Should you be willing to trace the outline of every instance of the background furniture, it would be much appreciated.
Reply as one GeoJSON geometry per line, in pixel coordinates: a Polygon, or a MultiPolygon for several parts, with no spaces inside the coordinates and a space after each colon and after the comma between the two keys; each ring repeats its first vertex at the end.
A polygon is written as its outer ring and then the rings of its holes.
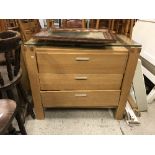
{"type": "Polygon", "coordinates": [[[60,27],[65,28],[86,28],[86,24],[85,19],[63,19],[62,22],[62,26],[60,27]]]}
{"type": "MultiPolygon", "coordinates": [[[[31,39],[33,35],[38,32],[41,31],[41,27],[38,19],[21,19],[17,20],[17,21],[19,28],[19,29],[21,36],[23,42],[24,42],[30,39],[30,37],[31,39]]],[[[22,69],[23,73],[22,71],[23,76],[22,77],[21,82],[25,90],[26,90],[30,93],[28,94],[31,94],[30,86],[27,73],[27,69],[26,71],[23,55],[22,53],[21,56],[21,65],[22,69]]]]}
{"type": "MultiPolygon", "coordinates": [[[[16,100],[15,95],[13,90],[17,83],[19,83],[20,77],[21,79],[21,74],[19,57],[20,43],[19,45],[20,39],[20,35],[17,33],[10,31],[6,32],[1,32],[0,35],[1,40],[0,41],[0,49],[1,57],[0,76],[0,98],[8,98],[16,100]],[[4,56],[4,60],[3,58],[2,56],[4,56]],[[12,65],[13,63],[13,67],[12,65]]],[[[2,110],[8,110],[8,111],[12,110],[11,116],[9,116],[6,120],[7,123],[3,125],[8,125],[8,121],[9,119],[12,120],[14,115],[14,117],[16,117],[19,127],[20,130],[22,134],[26,134],[26,131],[24,126],[24,122],[23,122],[18,108],[20,107],[18,106],[16,107],[16,105],[14,102],[7,100],[2,100],[2,105],[0,106],[4,106],[5,109],[2,110]],[[17,107],[17,110],[15,114],[15,111],[17,107]],[[10,107],[12,109],[9,109],[9,105],[10,107]]],[[[22,103],[18,103],[18,105],[21,104],[22,103]]],[[[2,132],[3,134],[3,129],[2,132]]]]}
{"type": "Polygon", "coordinates": [[[52,19],[48,19],[46,20],[47,26],[47,28],[86,28],[86,20],[84,19],[56,19],[58,20],[54,19],[56,20],[52,19]],[[57,20],[57,24],[56,22],[57,20]]]}
{"type": "Polygon", "coordinates": [[[19,127],[20,130],[22,134],[26,134],[26,131],[24,126],[25,118],[28,114],[32,114],[30,115],[34,118],[35,116],[33,112],[33,107],[32,103],[28,100],[26,93],[22,86],[21,81],[22,74],[22,70],[20,66],[20,54],[21,46],[20,42],[21,40],[20,35],[18,32],[12,31],[4,31],[6,32],[1,32],[0,35],[1,40],[0,41],[0,54],[1,58],[0,63],[0,97],[1,99],[6,98],[8,98],[16,101],[17,105],[16,106],[16,112],[14,115],[14,116],[17,120],[19,127]]]}
{"type": "MultiPolygon", "coordinates": [[[[21,35],[22,40],[23,42],[26,41],[26,37],[24,35],[24,29],[21,28],[17,19],[5,19],[1,20],[0,18],[0,32],[3,31],[11,30],[18,31],[21,35]]],[[[26,69],[25,70],[25,65],[23,60],[23,56],[21,53],[21,65],[20,63],[22,70],[22,75],[21,82],[25,90],[26,90],[30,93],[28,94],[31,94],[29,82],[26,69]]],[[[30,35],[29,36],[30,39],[34,33],[32,32],[31,31],[32,28],[34,28],[34,22],[31,22],[35,20],[28,20],[24,19],[27,21],[23,24],[24,26],[22,27],[25,27],[25,24],[27,26],[26,31],[28,31],[28,34],[32,34],[30,35]],[[29,21],[29,25],[28,23],[29,21]]],[[[0,57],[0,58],[4,56],[1,55],[3,55],[1,52],[0,57]]],[[[40,25],[39,22],[38,24],[40,25]]]]}
{"type": "Polygon", "coordinates": [[[23,41],[26,41],[30,39],[33,35],[34,34],[40,31],[41,27],[39,21],[40,20],[32,19],[22,19],[18,20],[18,22],[19,26],[23,41]]]}
{"type": "Polygon", "coordinates": [[[14,19],[0,19],[0,31],[4,31],[9,30],[19,31],[19,29],[18,20],[14,19]]]}
{"type": "Polygon", "coordinates": [[[151,90],[147,96],[147,103],[152,103],[153,100],[155,100],[155,54],[154,50],[155,48],[154,44],[155,40],[154,35],[155,37],[155,21],[153,20],[138,20],[135,25],[133,30],[133,34],[132,38],[138,42],[142,44],[142,50],[141,54],[142,68],[143,73],[152,84],[154,86],[151,89],[151,90]]]}
{"type": "MultiPolygon", "coordinates": [[[[122,34],[127,36],[127,37],[131,38],[133,27],[135,25],[136,19],[47,19],[43,22],[45,26],[46,24],[46,28],[86,28],[103,29],[107,29],[114,32],[118,34],[122,34]]],[[[17,30],[20,28],[21,33],[23,36],[23,40],[25,41],[30,39],[34,33],[39,32],[41,28],[39,21],[40,20],[32,19],[24,19],[18,20],[12,19],[9,19],[5,20],[0,20],[3,24],[0,24],[0,29],[2,29],[7,30],[5,29],[17,30]]]]}
{"type": "Polygon", "coordinates": [[[19,31],[19,27],[18,20],[16,19],[6,19],[7,30],[12,30],[20,32],[19,31]]]}
{"type": "Polygon", "coordinates": [[[75,47],[53,46],[48,42],[38,42],[33,39],[25,43],[24,48],[25,59],[30,81],[36,114],[37,119],[44,119],[44,113],[43,108],[56,107],[88,108],[116,108],[116,119],[122,119],[127,99],[131,86],[140,51],[140,46],[124,36],[117,35],[117,43],[106,44],[101,48],[92,48],[88,47],[83,48],[74,46],[75,47]]]}
{"type": "Polygon", "coordinates": [[[132,34],[133,27],[135,24],[136,20],[134,19],[98,19],[94,20],[96,19],[91,19],[90,22],[90,28],[103,29],[107,29],[114,32],[118,34],[122,34],[127,36],[127,37],[131,38],[132,34]]]}
{"type": "Polygon", "coordinates": [[[54,28],[54,20],[52,19],[46,19],[47,27],[48,28],[54,28]]]}
{"type": "Polygon", "coordinates": [[[7,30],[6,21],[7,20],[1,19],[0,20],[0,32],[3,31],[7,30]]]}
{"type": "Polygon", "coordinates": [[[121,34],[125,35],[130,38],[131,38],[132,34],[133,27],[135,24],[137,20],[135,19],[47,19],[46,22],[45,21],[45,20],[40,21],[43,28],[43,25],[48,25],[44,27],[51,28],[80,28],[97,29],[107,29],[117,34],[121,34]],[[43,22],[48,23],[46,24],[42,24],[45,23],[43,22]]]}

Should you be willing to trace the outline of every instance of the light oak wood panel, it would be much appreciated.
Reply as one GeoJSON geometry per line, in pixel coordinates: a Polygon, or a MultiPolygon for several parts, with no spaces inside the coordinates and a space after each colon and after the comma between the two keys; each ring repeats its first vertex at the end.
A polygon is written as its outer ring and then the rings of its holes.
{"type": "Polygon", "coordinates": [[[45,73],[41,73],[39,74],[40,84],[41,90],[109,90],[119,90],[121,86],[123,75],[124,74],[57,74],[45,73]]]}
{"type": "Polygon", "coordinates": [[[116,119],[120,120],[121,118],[122,120],[123,116],[127,100],[131,87],[131,86],[133,79],[139,56],[141,48],[131,48],[129,53],[129,57],[127,65],[125,72],[124,78],[122,83],[122,87],[119,103],[119,105],[116,112],[116,119]]]}
{"type": "Polygon", "coordinates": [[[89,90],[85,91],[79,90],[81,91],[41,91],[41,95],[42,101],[44,107],[117,107],[118,105],[119,98],[120,94],[120,91],[115,91],[111,90],[105,91],[98,91],[100,90],[91,91],[89,90]]]}
{"type": "Polygon", "coordinates": [[[110,53],[106,52],[98,53],[90,53],[92,52],[86,53],[65,53],[67,54],[59,53],[39,53],[41,52],[37,53],[37,57],[39,73],[45,73],[64,74],[72,74],[76,73],[81,74],[120,74],[124,73],[128,56],[128,54],[126,53],[110,53]]]}
{"type": "Polygon", "coordinates": [[[42,103],[41,104],[40,88],[39,78],[38,74],[37,65],[35,54],[34,48],[25,47],[24,49],[26,63],[28,72],[29,80],[30,80],[30,84],[32,92],[33,102],[34,100],[34,106],[35,112],[37,119],[44,119],[44,115],[42,103]]]}
{"type": "Polygon", "coordinates": [[[103,52],[106,53],[128,53],[128,49],[124,47],[116,46],[107,46],[103,48],[94,48],[86,47],[88,48],[71,47],[67,48],[69,47],[54,47],[54,46],[51,48],[44,46],[40,46],[42,47],[37,48],[39,47],[35,47],[35,51],[38,53],[89,53],[87,52],[95,53],[99,53],[103,52]]]}

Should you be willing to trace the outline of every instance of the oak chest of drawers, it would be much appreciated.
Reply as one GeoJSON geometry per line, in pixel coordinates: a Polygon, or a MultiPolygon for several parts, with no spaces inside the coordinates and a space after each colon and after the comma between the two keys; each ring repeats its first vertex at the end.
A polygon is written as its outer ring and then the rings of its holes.
{"type": "Polygon", "coordinates": [[[135,69],[139,55],[140,50],[140,46],[128,39],[123,36],[117,36],[120,40],[114,44],[110,44],[106,45],[102,48],[92,48],[88,47],[83,48],[77,47],[58,47],[43,43],[42,45],[34,40],[27,41],[24,46],[24,51],[26,63],[27,68],[33,97],[36,115],[38,119],[44,119],[44,108],[68,107],[75,108],[116,108],[116,118],[121,119],[122,117],[134,74],[135,69]]]}

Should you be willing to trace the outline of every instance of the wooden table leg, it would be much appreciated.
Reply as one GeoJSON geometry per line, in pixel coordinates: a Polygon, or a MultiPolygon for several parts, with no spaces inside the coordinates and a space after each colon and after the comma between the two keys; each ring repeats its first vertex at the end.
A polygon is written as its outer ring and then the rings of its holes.
{"type": "Polygon", "coordinates": [[[32,95],[34,103],[34,107],[36,115],[36,118],[39,119],[44,119],[44,114],[43,107],[41,101],[40,90],[39,77],[37,68],[35,52],[33,46],[32,48],[26,47],[25,46],[24,51],[26,60],[26,64],[27,68],[30,81],[31,88],[32,92],[32,95]]]}
{"type": "Polygon", "coordinates": [[[131,48],[130,50],[129,48],[129,53],[128,62],[126,68],[125,75],[122,85],[121,94],[120,96],[119,105],[117,109],[115,117],[119,120],[122,119],[124,112],[127,100],[131,87],[131,86],[133,79],[135,71],[137,65],[138,57],[139,59],[139,54],[141,49],[139,48],[131,48]]]}

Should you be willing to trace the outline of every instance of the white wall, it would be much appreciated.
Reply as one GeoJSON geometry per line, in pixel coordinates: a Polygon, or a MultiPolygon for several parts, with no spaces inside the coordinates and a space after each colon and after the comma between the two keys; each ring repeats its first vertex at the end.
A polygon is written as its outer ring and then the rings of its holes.
{"type": "Polygon", "coordinates": [[[39,19],[39,21],[42,29],[43,27],[44,29],[45,24],[47,24],[45,19],[39,19]]]}
{"type": "Polygon", "coordinates": [[[142,48],[141,55],[153,64],[155,65],[155,20],[138,20],[135,25],[133,29],[132,38],[132,39],[141,44],[142,44],[142,48]]]}

